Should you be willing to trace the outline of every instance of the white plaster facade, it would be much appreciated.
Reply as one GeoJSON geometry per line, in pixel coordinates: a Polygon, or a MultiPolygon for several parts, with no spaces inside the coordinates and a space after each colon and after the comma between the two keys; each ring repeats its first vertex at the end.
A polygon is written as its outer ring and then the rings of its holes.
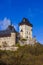
{"type": "Polygon", "coordinates": [[[9,37],[10,36],[6,37],[0,37],[0,46],[3,46],[6,41],[6,46],[11,46],[15,45],[16,41],[16,33],[11,33],[11,36],[9,37]]]}
{"type": "Polygon", "coordinates": [[[20,36],[23,38],[29,39],[30,37],[32,40],[32,27],[27,25],[20,25],[20,29],[19,27],[20,32],[20,36]]]}

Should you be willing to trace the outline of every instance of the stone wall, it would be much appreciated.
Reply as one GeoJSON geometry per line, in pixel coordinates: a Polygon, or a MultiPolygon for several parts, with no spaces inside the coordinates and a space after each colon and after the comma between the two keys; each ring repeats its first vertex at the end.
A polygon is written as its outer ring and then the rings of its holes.
{"type": "Polygon", "coordinates": [[[11,33],[11,36],[9,37],[10,36],[6,37],[0,37],[0,46],[14,46],[16,42],[16,33],[11,33]]]}
{"type": "Polygon", "coordinates": [[[1,47],[0,50],[6,50],[15,51],[20,47],[1,47]]]}
{"type": "Polygon", "coordinates": [[[35,38],[31,38],[33,39],[28,39],[25,41],[23,41],[19,40],[19,43],[21,46],[26,45],[33,45],[37,43],[35,42],[37,42],[35,38]]]}
{"type": "Polygon", "coordinates": [[[28,38],[26,39],[32,38],[32,27],[30,26],[25,25],[21,25],[20,27],[20,31],[18,32],[20,32],[20,36],[24,38],[28,38]],[[21,32],[21,30],[22,30],[22,31],[21,32]]]}

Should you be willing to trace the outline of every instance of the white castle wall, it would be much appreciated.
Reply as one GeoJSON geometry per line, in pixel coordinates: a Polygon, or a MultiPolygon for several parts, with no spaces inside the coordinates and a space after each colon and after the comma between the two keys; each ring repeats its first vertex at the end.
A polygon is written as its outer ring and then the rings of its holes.
{"type": "Polygon", "coordinates": [[[10,46],[15,45],[16,41],[16,33],[11,33],[11,36],[9,37],[0,37],[0,46],[3,46],[4,44],[5,41],[9,47],[10,46]]]}
{"type": "Polygon", "coordinates": [[[24,38],[29,38],[27,39],[32,38],[32,27],[27,25],[21,25],[20,28],[20,36],[24,38]],[[21,31],[22,29],[22,33],[21,31]]]}

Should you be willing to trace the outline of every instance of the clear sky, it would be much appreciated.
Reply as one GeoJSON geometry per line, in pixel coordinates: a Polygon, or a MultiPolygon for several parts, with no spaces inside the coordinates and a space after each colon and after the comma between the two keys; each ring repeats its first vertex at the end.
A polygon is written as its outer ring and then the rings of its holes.
{"type": "MultiPolygon", "coordinates": [[[[6,18],[10,19],[12,21],[12,24],[15,26],[16,30],[18,30],[18,23],[21,22],[22,18],[25,17],[29,19],[29,21],[33,24],[33,36],[35,35],[37,39],[39,42],[43,43],[43,0],[0,0],[0,22],[3,22],[2,20],[5,18],[6,21],[6,18]]],[[[0,26],[2,26],[0,25],[0,26]]],[[[1,27],[0,28],[1,29],[1,27]]],[[[4,23],[5,24],[5,23],[4,23]]]]}

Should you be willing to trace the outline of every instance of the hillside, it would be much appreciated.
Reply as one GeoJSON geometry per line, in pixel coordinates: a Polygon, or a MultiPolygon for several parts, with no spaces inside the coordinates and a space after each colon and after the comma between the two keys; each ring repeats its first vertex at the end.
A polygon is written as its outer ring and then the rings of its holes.
{"type": "Polygon", "coordinates": [[[37,44],[33,46],[27,46],[27,45],[20,47],[19,48],[17,51],[1,51],[0,49],[0,65],[43,65],[43,45],[42,45],[38,43],[39,44],[37,44]]]}

